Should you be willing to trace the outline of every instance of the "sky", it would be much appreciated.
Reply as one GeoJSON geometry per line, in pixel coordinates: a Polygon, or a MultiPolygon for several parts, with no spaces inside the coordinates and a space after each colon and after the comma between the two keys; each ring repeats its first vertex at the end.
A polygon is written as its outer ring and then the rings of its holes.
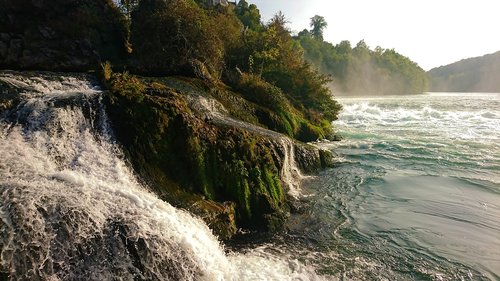
{"type": "Polygon", "coordinates": [[[257,4],[264,21],[269,20],[277,11],[282,11],[288,20],[290,29],[297,32],[309,27],[310,18],[315,15],[320,15],[326,18],[328,26],[324,33],[324,39],[335,44],[343,40],[349,40],[354,47],[362,38],[372,50],[377,46],[387,49],[394,49],[401,54],[416,62],[425,70],[455,62],[466,58],[479,56],[500,51],[500,0],[422,0],[416,1],[400,0],[248,0],[247,2],[257,4]]]}

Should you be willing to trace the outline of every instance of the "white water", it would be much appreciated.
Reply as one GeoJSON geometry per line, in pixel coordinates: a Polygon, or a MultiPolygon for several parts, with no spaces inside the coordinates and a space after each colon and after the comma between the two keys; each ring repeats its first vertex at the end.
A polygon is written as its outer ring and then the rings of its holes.
{"type": "Polygon", "coordinates": [[[287,186],[288,194],[297,199],[304,196],[304,194],[301,188],[301,181],[308,177],[303,175],[298,167],[297,167],[295,159],[295,146],[292,140],[288,138],[284,137],[281,139],[281,143],[284,150],[284,154],[283,165],[281,172],[281,176],[282,180],[285,184],[287,186]]]}
{"type": "Polygon", "coordinates": [[[21,87],[23,101],[20,107],[0,121],[0,236],[1,254],[0,268],[14,279],[27,280],[313,280],[318,279],[313,270],[285,257],[280,257],[262,248],[250,250],[245,253],[226,253],[216,238],[201,220],[160,200],[140,185],[125,163],[112,139],[104,109],[100,101],[100,92],[86,79],[47,76],[27,77],[11,74],[0,74],[0,80],[21,87]]]}

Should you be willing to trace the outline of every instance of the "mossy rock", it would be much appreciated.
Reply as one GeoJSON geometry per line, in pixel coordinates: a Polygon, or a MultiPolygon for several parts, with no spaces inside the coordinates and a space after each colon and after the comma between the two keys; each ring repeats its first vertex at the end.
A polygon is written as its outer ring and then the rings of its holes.
{"type": "MultiPolygon", "coordinates": [[[[284,152],[280,134],[271,132],[263,133],[257,129],[248,129],[253,125],[239,126],[215,122],[190,106],[194,106],[188,101],[191,96],[199,96],[209,99],[216,97],[226,103],[231,99],[228,89],[221,86],[209,87],[205,81],[189,78],[172,77],[164,78],[142,78],[125,74],[114,74],[106,84],[109,89],[108,110],[116,136],[137,173],[164,199],[175,205],[191,210],[201,216],[220,237],[227,238],[238,228],[275,232],[283,229],[289,210],[287,199],[280,176],[283,165],[284,152]]],[[[319,151],[314,147],[297,143],[296,157],[303,171],[312,172],[322,167],[319,151]]],[[[235,95],[238,103],[235,108],[248,107],[248,121],[254,121],[260,119],[254,113],[255,107],[235,95]]]]}
{"type": "Polygon", "coordinates": [[[266,138],[239,128],[229,128],[211,123],[198,116],[187,106],[186,95],[178,92],[159,79],[145,79],[117,74],[109,84],[110,90],[108,110],[116,136],[122,145],[135,170],[164,198],[178,205],[190,205],[184,202],[174,202],[180,198],[179,193],[198,194],[217,203],[235,202],[235,220],[237,226],[249,229],[268,230],[275,229],[277,224],[274,214],[286,212],[287,208],[284,194],[279,177],[279,164],[274,161],[272,145],[266,138]],[[273,217],[272,222],[267,219],[273,217]]]}

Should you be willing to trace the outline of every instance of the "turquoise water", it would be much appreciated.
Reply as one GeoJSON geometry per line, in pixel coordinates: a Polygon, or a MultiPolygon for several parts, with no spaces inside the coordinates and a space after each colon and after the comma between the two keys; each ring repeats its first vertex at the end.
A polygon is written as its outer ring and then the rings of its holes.
{"type": "Polygon", "coordinates": [[[290,240],[302,241],[311,248],[303,253],[304,261],[316,264],[319,272],[326,276],[334,276],[340,279],[436,280],[500,280],[500,94],[458,94],[448,93],[407,96],[341,98],[344,109],[340,119],[333,124],[345,139],[340,142],[319,144],[339,155],[339,164],[305,184],[314,194],[309,199],[311,211],[296,217],[290,240]]]}

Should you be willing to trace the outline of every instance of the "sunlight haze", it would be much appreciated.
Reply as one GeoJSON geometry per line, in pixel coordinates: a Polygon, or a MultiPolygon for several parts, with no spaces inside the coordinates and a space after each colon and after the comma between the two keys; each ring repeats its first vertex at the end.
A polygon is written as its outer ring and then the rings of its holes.
{"type": "Polygon", "coordinates": [[[289,26],[292,30],[297,32],[309,27],[310,18],[315,15],[322,15],[329,24],[324,34],[325,40],[336,44],[343,40],[349,40],[353,46],[363,38],[372,49],[378,46],[388,49],[392,48],[416,62],[426,70],[470,57],[480,56],[500,50],[500,38],[497,34],[500,21],[498,14],[500,10],[500,0],[459,1],[446,0],[434,1],[429,0],[415,1],[381,0],[377,1],[363,0],[346,1],[316,0],[305,1],[267,0],[248,0],[257,5],[265,21],[281,10],[290,22],[289,26]]]}

